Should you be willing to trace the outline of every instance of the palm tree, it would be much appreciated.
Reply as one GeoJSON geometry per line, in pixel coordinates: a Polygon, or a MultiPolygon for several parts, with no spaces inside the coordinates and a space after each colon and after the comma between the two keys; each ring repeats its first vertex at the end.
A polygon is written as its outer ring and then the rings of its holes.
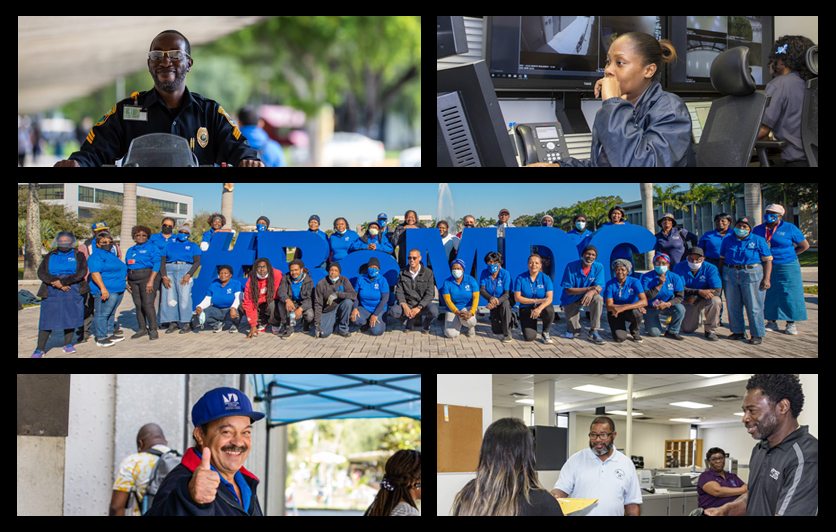
{"type": "Polygon", "coordinates": [[[29,192],[27,208],[27,223],[25,241],[24,266],[23,279],[30,280],[37,279],[37,271],[42,260],[42,255],[43,245],[41,237],[40,217],[39,208],[39,183],[29,183],[29,192]]]}
{"type": "Polygon", "coordinates": [[[137,183],[123,183],[123,202],[122,219],[120,235],[120,245],[123,251],[122,261],[126,260],[125,257],[127,248],[132,240],[131,230],[137,223],[137,183]]]}
{"type": "Polygon", "coordinates": [[[233,197],[234,183],[224,183],[222,195],[222,214],[226,220],[226,225],[222,228],[232,230],[233,210],[233,197]]]}
{"type": "Polygon", "coordinates": [[[763,221],[763,210],[761,190],[761,183],[744,183],[745,191],[744,195],[746,203],[746,214],[752,218],[753,218],[753,227],[762,223],[763,221]]]}

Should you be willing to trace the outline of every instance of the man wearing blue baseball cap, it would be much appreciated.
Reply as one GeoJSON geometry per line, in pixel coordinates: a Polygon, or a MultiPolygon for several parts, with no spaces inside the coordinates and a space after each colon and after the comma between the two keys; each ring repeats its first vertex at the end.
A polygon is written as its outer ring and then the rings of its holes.
{"type": "Polygon", "coordinates": [[[263,516],[257,496],[258,478],[243,467],[252,445],[252,424],[264,418],[265,414],[255,411],[248,397],[240,390],[233,388],[217,388],[205,394],[193,407],[192,414],[196,446],[187,451],[180,465],[174,468],[164,480],[147,515],[154,516],[263,516]]]}

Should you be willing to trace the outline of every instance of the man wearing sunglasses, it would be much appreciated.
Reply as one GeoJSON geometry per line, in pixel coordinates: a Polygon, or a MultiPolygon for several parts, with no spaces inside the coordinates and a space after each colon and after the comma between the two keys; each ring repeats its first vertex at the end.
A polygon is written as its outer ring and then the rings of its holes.
{"type": "Polygon", "coordinates": [[[186,37],[174,30],[165,30],[152,41],[147,62],[150,73],[154,81],[154,90],[133,93],[130,98],[120,101],[92,128],[80,150],[71,155],[70,159],[56,163],[55,167],[99,167],[111,164],[125,154],[134,138],[151,133],[168,133],[188,139],[201,165],[226,162],[241,167],[263,167],[256,150],[250,147],[247,140],[223,108],[216,102],[189,91],[185,84],[186,77],[194,62],[190,55],[190,46],[186,37]]]}

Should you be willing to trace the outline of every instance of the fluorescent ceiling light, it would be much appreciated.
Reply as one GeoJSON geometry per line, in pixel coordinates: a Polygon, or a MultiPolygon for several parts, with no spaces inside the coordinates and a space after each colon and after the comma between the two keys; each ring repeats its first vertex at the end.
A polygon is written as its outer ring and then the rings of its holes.
{"type": "MultiPolygon", "coordinates": [[[[628,412],[624,411],[607,411],[608,414],[626,416],[628,412]]],[[[633,412],[632,416],[640,416],[644,415],[643,413],[633,412]]]]}
{"type": "Polygon", "coordinates": [[[671,406],[678,406],[686,408],[697,409],[710,408],[714,405],[710,405],[693,402],[687,401],[683,401],[685,402],[670,403],[671,406]]]}
{"type": "Polygon", "coordinates": [[[627,393],[627,390],[616,389],[599,386],[591,385],[582,386],[573,388],[575,390],[582,391],[604,395],[615,395],[627,393]]]}

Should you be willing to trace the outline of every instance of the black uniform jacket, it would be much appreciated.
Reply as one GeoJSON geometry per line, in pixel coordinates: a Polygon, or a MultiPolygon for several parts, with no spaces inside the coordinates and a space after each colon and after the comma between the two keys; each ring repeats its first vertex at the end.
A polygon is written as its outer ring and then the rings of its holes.
{"type": "MultiPolygon", "coordinates": [[[[69,157],[84,167],[99,167],[112,164],[125,155],[133,139],[149,133],[168,133],[180,136],[188,140],[195,139],[194,150],[201,165],[226,162],[236,166],[244,159],[258,160],[257,151],[250,147],[247,140],[223,108],[218,103],[191,92],[186,86],[181,109],[168,109],[155,89],[137,94],[137,103],[145,113],[147,121],[125,119],[125,105],[134,106],[134,101],[131,97],[118,102],[90,131],[79,152],[74,153],[69,157]]],[[[140,114],[129,109],[129,114],[140,114]]]]}
{"type": "Polygon", "coordinates": [[[237,501],[235,496],[223,484],[219,485],[216,498],[212,503],[203,505],[196,504],[191,498],[189,491],[189,485],[195,469],[202,463],[192,447],[186,453],[181,463],[170,472],[163,481],[155,498],[151,509],[144,515],[149,516],[263,516],[257,495],[258,478],[243,467],[239,469],[252,492],[250,507],[245,511],[237,501]]]}

